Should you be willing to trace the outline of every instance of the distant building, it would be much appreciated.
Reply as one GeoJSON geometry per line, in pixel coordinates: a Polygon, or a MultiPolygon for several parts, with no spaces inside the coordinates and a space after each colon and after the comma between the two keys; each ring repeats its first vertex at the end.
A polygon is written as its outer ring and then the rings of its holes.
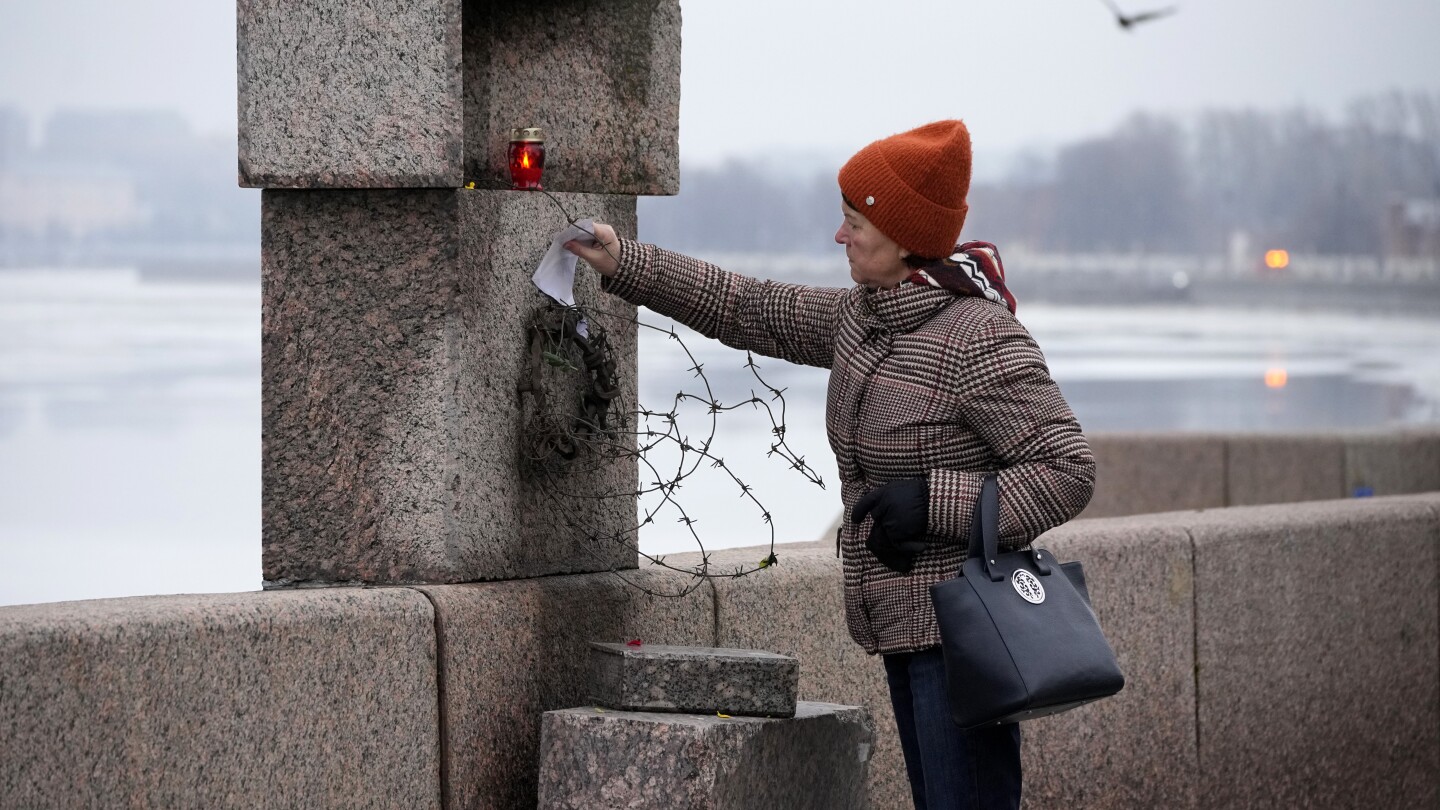
{"type": "Polygon", "coordinates": [[[128,172],[105,168],[84,168],[51,162],[28,160],[19,165],[0,166],[0,234],[38,238],[46,237],[81,238],[129,229],[146,223],[150,217],[138,197],[135,180],[128,172]]]}
{"type": "Polygon", "coordinates": [[[24,115],[13,107],[0,107],[0,171],[9,166],[14,166],[30,152],[29,129],[28,122],[24,115]]]}
{"type": "Polygon", "coordinates": [[[1440,199],[1409,199],[1392,204],[1386,213],[1384,233],[1384,251],[1386,256],[1417,258],[1440,258],[1440,199]]]}

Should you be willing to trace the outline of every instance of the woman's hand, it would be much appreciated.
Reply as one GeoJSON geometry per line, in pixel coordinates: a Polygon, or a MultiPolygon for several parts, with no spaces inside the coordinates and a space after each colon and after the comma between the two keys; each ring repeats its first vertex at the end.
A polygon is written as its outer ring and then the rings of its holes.
{"type": "Polygon", "coordinates": [[[613,277],[618,270],[619,260],[619,247],[616,233],[612,227],[600,222],[594,222],[594,241],[587,244],[582,240],[573,240],[565,243],[564,247],[584,261],[605,277],[613,277]]]}

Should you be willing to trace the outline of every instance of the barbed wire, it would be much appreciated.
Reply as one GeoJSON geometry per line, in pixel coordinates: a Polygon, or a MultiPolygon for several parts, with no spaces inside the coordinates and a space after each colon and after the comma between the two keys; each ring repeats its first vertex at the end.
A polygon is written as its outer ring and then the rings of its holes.
{"type": "MultiPolygon", "coordinates": [[[[773,439],[765,456],[777,456],[822,490],[825,482],[787,443],[785,390],[773,386],[760,375],[753,354],[747,350],[745,367],[770,397],[769,402],[750,389],[750,398],[727,406],[718,401],[704,369],[674,327],[664,328],[645,323],[637,315],[554,303],[536,311],[529,330],[529,376],[518,387],[533,396],[536,408],[529,422],[526,466],[567,527],[592,543],[591,553],[624,583],[653,596],[683,597],[709,579],[743,577],[777,564],[773,515],[724,458],[712,452],[720,415],[747,406],[766,411],[773,439]],[[722,471],[759,513],[769,532],[768,555],[750,568],[740,565],[724,573],[711,572],[711,552],[706,550],[693,518],[674,493],[705,464],[722,471]],[[680,389],[665,412],[643,408],[636,397],[634,410],[620,415],[610,411],[622,392],[611,345],[600,318],[664,333],[677,343],[690,363],[689,369],[704,388],[704,395],[680,389]],[[699,566],[682,567],[666,562],[666,556],[639,551],[638,532],[666,508],[674,510],[702,556],[699,566]],[[639,505],[640,499],[658,492],[661,502],[635,519],[632,527],[603,535],[575,518],[565,501],[619,499],[639,505]],[[653,565],[691,576],[677,593],[658,591],[628,578],[599,551],[605,540],[636,551],[653,565]],[[587,494],[563,486],[567,477],[604,472],[613,463],[632,460],[649,474],[633,491],[587,494]],[[557,413],[546,394],[545,369],[584,373],[578,412],[567,417],[557,413]],[[710,420],[704,440],[694,443],[681,427],[680,410],[687,401],[703,405],[710,420]],[[663,474],[649,456],[661,447],[679,451],[673,472],[663,474]],[[770,402],[778,402],[779,419],[770,402]],[[663,423],[659,431],[651,420],[663,423]]],[[[588,234],[618,265],[619,257],[592,230],[581,225],[552,193],[542,190],[569,224],[588,234]]],[[[605,477],[591,475],[589,482],[605,477]]]]}
{"type": "MultiPolygon", "coordinates": [[[[654,326],[634,316],[596,308],[566,307],[554,304],[540,309],[530,330],[530,378],[520,386],[535,395],[535,410],[529,422],[525,465],[566,525],[600,547],[606,540],[637,550],[639,529],[656,522],[662,511],[672,510],[700,552],[701,562],[694,567],[676,566],[663,555],[638,551],[651,565],[690,575],[690,580],[677,592],[660,591],[625,577],[617,566],[610,565],[611,572],[631,586],[654,596],[686,596],[707,579],[742,577],[776,564],[774,518],[753,490],[714,447],[719,415],[748,406],[766,413],[772,438],[766,457],[777,456],[812,483],[824,488],[824,481],[787,442],[785,390],[766,382],[751,351],[743,366],[768,395],[769,400],[750,389],[750,397],[728,406],[718,400],[703,367],[675,328],[654,326]],[[601,319],[662,333],[677,343],[704,393],[682,389],[674,395],[667,410],[648,409],[636,401],[634,411],[611,415],[607,407],[620,397],[614,374],[615,363],[601,319]],[[721,471],[769,528],[768,555],[752,567],[741,565],[723,572],[716,571],[692,515],[675,493],[704,466],[721,471]],[[576,518],[566,501],[615,499],[636,500],[658,494],[660,502],[636,516],[633,528],[603,535],[576,518]],[[566,485],[567,477],[601,472],[617,461],[634,461],[644,473],[635,490],[584,493],[566,485]],[[582,371],[588,372],[576,414],[564,416],[550,406],[543,379],[549,367],[560,373],[582,371]],[[696,441],[682,423],[682,411],[688,403],[700,406],[708,417],[703,439],[696,441]],[[659,468],[653,455],[666,448],[676,454],[673,468],[659,468]],[[577,326],[582,319],[589,324],[589,337],[580,335],[577,326]],[[604,400],[607,410],[596,409],[595,402],[604,400]]],[[[597,549],[594,555],[603,562],[607,558],[597,549]]]]}

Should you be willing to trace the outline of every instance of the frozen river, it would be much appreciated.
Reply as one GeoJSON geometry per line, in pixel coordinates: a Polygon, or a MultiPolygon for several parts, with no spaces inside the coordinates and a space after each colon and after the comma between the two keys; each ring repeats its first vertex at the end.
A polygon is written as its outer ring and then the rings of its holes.
{"type": "MultiPolygon", "coordinates": [[[[128,271],[0,272],[0,604],[153,593],[254,590],[260,583],[260,291],[256,284],[147,283],[128,271]]],[[[1087,430],[1327,430],[1440,422],[1440,316],[1392,316],[1174,306],[1094,307],[1026,306],[1022,300],[1020,318],[1037,337],[1057,378],[1087,430]]],[[[789,445],[832,486],[824,491],[766,453],[772,438],[764,413],[743,409],[720,416],[714,447],[771,512],[777,541],[815,540],[839,513],[833,466],[822,428],[825,372],[761,360],[761,374],[787,392],[789,445]]],[[[708,548],[764,543],[771,529],[727,478],[704,478],[703,470],[679,492],[708,548]]],[[[675,342],[642,331],[641,400],[664,410],[677,390],[696,390],[675,342]]],[[[729,404],[747,399],[754,384],[742,354],[694,336],[686,343],[704,364],[717,399],[729,404]]],[[[659,520],[641,536],[646,551],[669,552],[693,547],[674,521],[659,520]]],[[[685,414],[688,434],[702,435],[708,415],[685,414]]]]}

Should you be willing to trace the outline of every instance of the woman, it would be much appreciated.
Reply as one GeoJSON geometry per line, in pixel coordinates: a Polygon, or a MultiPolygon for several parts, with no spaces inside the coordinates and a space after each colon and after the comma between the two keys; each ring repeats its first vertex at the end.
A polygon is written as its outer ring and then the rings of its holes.
{"type": "Polygon", "coordinates": [[[956,245],[968,208],[971,155],[969,135],[962,121],[940,121],[872,143],[853,156],[838,173],[843,221],[833,238],[845,248],[854,288],[811,287],[750,279],[650,245],[617,239],[612,228],[597,223],[594,243],[569,242],[566,247],[605,276],[603,288],[738,348],[830,370],[826,427],[838,464],[846,518],[841,529],[847,629],[869,654],[882,654],[916,808],[1016,808],[1020,800],[1020,748],[1018,724],[967,734],[949,720],[939,634],[928,590],[933,583],[956,576],[965,556],[971,516],[985,473],[1000,474],[1002,549],[1015,549],[1080,512],[1093,490],[1094,461],[1087,443],[1027,330],[1014,318],[1014,298],[1007,292],[997,251],[985,242],[956,245]]]}

